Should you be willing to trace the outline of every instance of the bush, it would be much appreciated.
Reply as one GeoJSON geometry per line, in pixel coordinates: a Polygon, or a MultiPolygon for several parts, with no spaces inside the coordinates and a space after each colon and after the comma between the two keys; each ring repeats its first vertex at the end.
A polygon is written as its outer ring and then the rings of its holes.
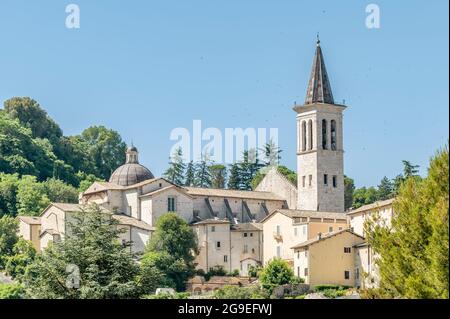
{"type": "Polygon", "coordinates": [[[352,287],[348,286],[341,285],[325,284],[321,284],[323,285],[319,285],[315,286],[314,291],[317,292],[322,292],[325,290],[346,290],[352,287]]]}
{"type": "Polygon", "coordinates": [[[18,284],[4,284],[0,283],[0,299],[22,299],[24,295],[24,290],[22,286],[18,284]]]}
{"type": "Polygon", "coordinates": [[[212,267],[204,276],[207,282],[212,276],[226,276],[227,273],[226,272],[222,266],[217,265],[217,266],[212,267]]]}
{"type": "Polygon", "coordinates": [[[322,291],[323,295],[328,298],[335,298],[343,296],[346,294],[346,291],[344,290],[328,289],[326,289],[322,291]]]}
{"type": "Polygon", "coordinates": [[[236,269],[231,272],[227,274],[227,276],[234,277],[240,276],[239,275],[239,270],[236,269]]]}
{"type": "Polygon", "coordinates": [[[141,298],[146,299],[188,299],[188,298],[190,295],[191,294],[187,292],[183,292],[181,293],[172,294],[168,293],[164,293],[157,295],[156,294],[152,295],[146,295],[141,298]]]}
{"type": "Polygon", "coordinates": [[[294,277],[294,273],[288,263],[281,259],[277,258],[270,261],[262,270],[259,278],[262,284],[262,287],[267,290],[271,294],[274,288],[283,285],[291,283],[294,277]]]}
{"type": "Polygon", "coordinates": [[[250,277],[258,277],[262,269],[262,267],[260,266],[256,266],[250,265],[248,271],[249,278],[250,277]]]}
{"type": "Polygon", "coordinates": [[[269,297],[266,291],[262,289],[258,286],[251,286],[245,287],[233,286],[229,285],[222,288],[214,292],[213,297],[215,299],[266,299],[269,297]]]}

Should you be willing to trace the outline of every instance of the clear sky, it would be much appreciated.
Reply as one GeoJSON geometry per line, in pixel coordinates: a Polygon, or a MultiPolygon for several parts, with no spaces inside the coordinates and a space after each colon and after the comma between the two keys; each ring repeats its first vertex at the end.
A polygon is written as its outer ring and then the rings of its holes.
{"type": "Polygon", "coordinates": [[[363,1],[351,0],[308,1],[230,0],[148,1],[85,0],[57,1],[0,0],[0,102],[14,96],[29,96],[37,100],[60,125],[66,135],[77,134],[90,125],[104,125],[118,131],[128,143],[131,139],[139,149],[141,162],[159,176],[166,167],[170,149],[174,142],[169,140],[171,129],[178,127],[192,128],[192,120],[201,119],[203,127],[232,127],[279,128],[279,142],[283,152],[282,164],[296,169],[295,147],[296,143],[294,101],[303,102],[315,47],[316,32],[320,33],[323,52],[336,102],[346,100],[347,108],[344,119],[345,173],[355,179],[356,185],[376,185],[383,176],[393,177],[402,170],[401,160],[406,159],[421,166],[424,175],[430,155],[447,142],[449,125],[448,62],[448,1],[363,1]],[[67,29],[65,6],[71,3],[79,4],[81,12],[81,29],[67,29]],[[372,2],[380,7],[381,28],[366,29],[366,5],[372,2]]]}

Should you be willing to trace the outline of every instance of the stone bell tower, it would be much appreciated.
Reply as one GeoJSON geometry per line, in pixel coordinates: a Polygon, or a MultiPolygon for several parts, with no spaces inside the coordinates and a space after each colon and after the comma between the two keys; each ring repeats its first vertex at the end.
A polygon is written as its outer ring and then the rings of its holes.
{"type": "Polygon", "coordinates": [[[305,103],[301,105],[297,105],[293,108],[297,113],[297,162],[298,184],[298,196],[297,209],[327,212],[344,212],[343,134],[343,112],[346,107],[335,103],[326,69],[319,39],[317,45],[307,91],[305,103]]]}

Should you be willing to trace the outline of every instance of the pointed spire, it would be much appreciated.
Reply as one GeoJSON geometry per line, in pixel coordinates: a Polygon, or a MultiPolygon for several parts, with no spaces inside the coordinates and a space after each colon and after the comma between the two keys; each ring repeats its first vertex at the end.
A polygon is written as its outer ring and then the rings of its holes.
{"type": "Polygon", "coordinates": [[[306,95],[305,104],[322,103],[334,104],[334,101],[328,77],[320,44],[319,34],[317,34],[316,50],[314,58],[313,64],[306,95]]]}

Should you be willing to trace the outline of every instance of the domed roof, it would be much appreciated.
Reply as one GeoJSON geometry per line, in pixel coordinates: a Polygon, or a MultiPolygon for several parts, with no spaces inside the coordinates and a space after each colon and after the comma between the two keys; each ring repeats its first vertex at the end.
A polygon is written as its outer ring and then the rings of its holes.
{"type": "Polygon", "coordinates": [[[127,186],[139,183],[146,180],[154,178],[154,175],[144,166],[137,163],[128,163],[121,166],[114,171],[110,178],[109,182],[117,184],[123,186],[127,186]]]}
{"type": "Polygon", "coordinates": [[[132,146],[133,147],[128,148],[126,154],[126,163],[115,170],[112,174],[109,180],[110,183],[114,183],[123,186],[128,186],[139,183],[146,180],[155,178],[149,169],[142,165],[138,161],[138,152],[136,147],[132,146]]]}

